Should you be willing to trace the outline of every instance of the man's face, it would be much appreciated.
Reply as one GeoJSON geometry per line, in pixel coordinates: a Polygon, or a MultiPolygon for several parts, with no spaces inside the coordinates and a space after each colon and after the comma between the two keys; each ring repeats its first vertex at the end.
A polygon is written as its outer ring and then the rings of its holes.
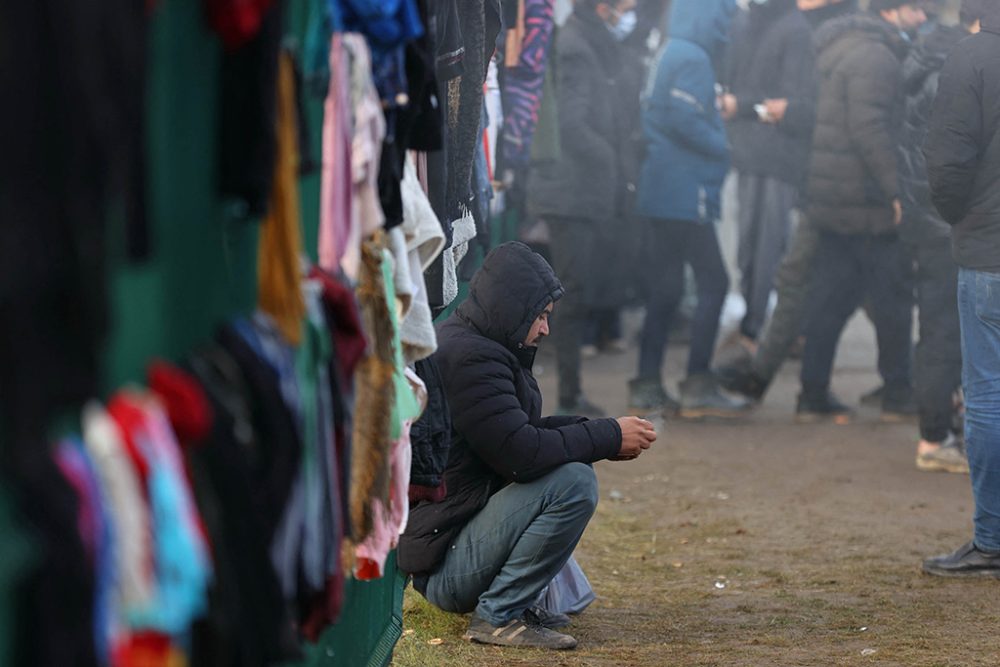
{"type": "Polygon", "coordinates": [[[634,10],[637,5],[637,0],[620,0],[616,2],[599,3],[596,7],[597,14],[609,25],[616,26],[624,13],[634,10]]]}
{"type": "Polygon", "coordinates": [[[802,11],[809,11],[840,2],[842,0],[797,0],[798,8],[802,11]]]}
{"type": "Polygon", "coordinates": [[[554,304],[549,303],[540,315],[536,318],[531,327],[524,344],[529,347],[536,347],[542,339],[549,335],[549,319],[554,308],[554,304]]]}
{"type": "Polygon", "coordinates": [[[922,7],[915,4],[903,4],[899,8],[883,12],[883,17],[902,31],[908,33],[913,33],[922,25],[927,21],[927,17],[922,7]]]}

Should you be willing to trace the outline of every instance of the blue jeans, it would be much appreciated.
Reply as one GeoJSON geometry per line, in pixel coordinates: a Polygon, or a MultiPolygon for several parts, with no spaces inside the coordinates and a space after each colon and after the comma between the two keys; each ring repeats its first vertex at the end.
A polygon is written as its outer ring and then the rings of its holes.
{"type": "Polygon", "coordinates": [[[1000,274],[981,272],[962,268],[959,275],[958,298],[960,315],[963,363],[962,380],[966,409],[965,423],[966,443],[975,506],[974,523],[974,542],[981,549],[995,552],[1000,550],[1000,274]]]}
{"type": "Polygon", "coordinates": [[[519,617],[535,603],[541,592],[568,561],[594,512],[598,500],[597,481],[592,467],[582,463],[569,463],[532,482],[510,484],[492,496],[486,506],[462,530],[453,542],[441,567],[427,579],[426,597],[434,605],[448,612],[465,613],[475,610],[478,616],[497,627],[519,617]]]}

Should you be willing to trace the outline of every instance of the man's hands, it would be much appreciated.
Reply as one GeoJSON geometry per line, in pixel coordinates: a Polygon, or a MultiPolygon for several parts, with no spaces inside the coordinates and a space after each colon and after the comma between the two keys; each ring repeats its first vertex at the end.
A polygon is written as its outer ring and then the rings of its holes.
{"type": "Polygon", "coordinates": [[[767,122],[776,124],[782,122],[785,116],[789,104],[787,99],[766,99],[763,104],[766,110],[767,122]]]}
{"type": "Polygon", "coordinates": [[[739,110],[737,98],[733,94],[727,93],[717,98],[717,105],[721,115],[724,120],[732,120],[737,114],[739,110]]]}
{"type": "Polygon", "coordinates": [[[903,219],[903,212],[901,203],[898,198],[894,199],[892,203],[894,216],[894,225],[898,226],[902,223],[903,219]]]}
{"type": "Polygon", "coordinates": [[[653,423],[638,417],[621,417],[617,419],[622,431],[622,444],[619,454],[610,460],[619,461],[634,460],[658,438],[653,423]]]}

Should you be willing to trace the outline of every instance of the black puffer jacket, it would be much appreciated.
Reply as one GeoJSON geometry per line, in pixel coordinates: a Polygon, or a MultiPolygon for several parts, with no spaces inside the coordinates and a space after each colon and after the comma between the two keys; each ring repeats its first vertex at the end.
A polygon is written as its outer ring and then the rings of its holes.
{"type": "Polygon", "coordinates": [[[982,22],[983,31],[962,42],[945,64],[940,77],[939,93],[934,105],[930,128],[925,146],[927,169],[933,201],[943,218],[953,226],[953,251],[958,265],[974,270],[1000,272],[1000,131],[1000,3],[992,3],[982,22]]]}
{"type": "Polygon", "coordinates": [[[542,216],[558,216],[596,220],[610,220],[617,212],[623,186],[619,163],[619,151],[636,122],[621,117],[623,97],[635,92],[630,85],[620,85],[618,76],[622,65],[622,49],[592,8],[588,10],[580,6],[560,30],[555,41],[556,102],[560,142],[560,154],[557,160],[537,165],[528,184],[529,206],[533,213],[542,216]]]}
{"type": "Polygon", "coordinates": [[[931,200],[923,148],[927,133],[932,107],[937,94],[940,72],[952,48],[970,33],[959,27],[940,26],[926,36],[912,49],[903,66],[904,89],[906,97],[904,118],[899,146],[899,176],[900,198],[905,213],[900,232],[905,241],[917,244],[938,242],[950,237],[950,228],[938,213],[931,200]]]}
{"type": "Polygon", "coordinates": [[[542,397],[531,371],[535,350],[522,344],[533,322],[549,303],[558,299],[564,291],[546,261],[522,243],[504,243],[490,253],[472,282],[469,298],[439,327],[439,349],[435,357],[440,367],[452,415],[453,442],[445,477],[447,495],[441,503],[422,501],[411,509],[407,528],[398,550],[399,566],[408,573],[427,573],[437,568],[454,537],[470,519],[485,506],[491,495],[510,483],[529,482],[568,462],[593,462],[617,455],[621,447],[621,430],[614,419],[587,420],[575,417],[541,417],[542,397]]]}
{"type": "Polygon", "coordinates": [[[815,34],[819,83],[819,94],[808,189],[810,220],[826,229],[845,234],[878,234],[894,232],[892,202],[898,195],[896,143],[896,129],[902,114],[902,86],[901,63],[909,48],[898,30],[886,21],[869,14],[857,14],[827,22],[815,34]]]}
{"type": "Polygon", "coordinates": [[[754,5],[735,30],[729,53],[728,82],[738,101],[739,114],[729,124],[733,165],[740,173],[767,176],[798,187],[804,187],[814,128],[816,97],[815,61],[809,25],[793,0],[772,0],[767,5],[754,5]],[[784,119],[778,124],[764,123],[759,120],[754,107],[765,99],[788,99],[789,103],[784,119]]]}

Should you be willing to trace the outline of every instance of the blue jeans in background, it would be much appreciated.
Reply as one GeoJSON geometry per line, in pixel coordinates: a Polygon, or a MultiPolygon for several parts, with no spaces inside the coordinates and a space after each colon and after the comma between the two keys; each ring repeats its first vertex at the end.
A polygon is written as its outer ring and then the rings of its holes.
{"type": "Polygon", "coordinates": [[[986,273],[962,268],[959,275],[958,298],[960,315],[963,363],[962,380],[966,410],[965,421],[966,445],[975,504],[974,523],[974,539],[976,546],[985,551],[1000,552],[1000,274],[986,273]]]}
{"type": "Polygon", "coordinates": [[[541,592],[568,561],[593,514],[598,500],[597,480],[592,467],[582,463],[569,463],[532,482],[510,484],[492,496],[486,506],[466,525],[453,542],[441,567],[427,579],[426,597],[431,603],[446,611],[460,613],[476,612],[478,616],[495,626],[501,626],[521,616],[525,610],[535,604],[541,592]]]}

